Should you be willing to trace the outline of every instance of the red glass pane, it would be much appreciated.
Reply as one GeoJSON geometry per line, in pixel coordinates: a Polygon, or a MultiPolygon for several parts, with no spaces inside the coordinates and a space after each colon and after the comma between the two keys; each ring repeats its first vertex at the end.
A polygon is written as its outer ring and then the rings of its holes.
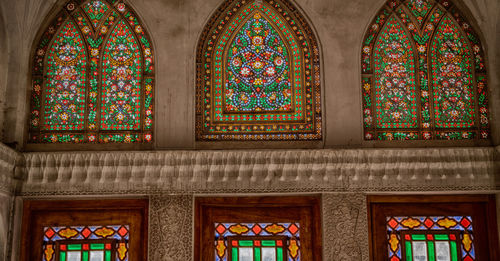
{"type": "Polygon", "coordinates": [[[128,233],[128,231],[123,225],[118,231],[119,235],[123,237],[128,233]]]}
{"type": "Polygon", "coordinates": [[[290,233],[294,234],[298,231],[298,227],[294,224],[290,225],[288,229],[290,233]]]}
{"type": "Polygon", "coordinates": [[[46,230],[45,235],[46,237],[50,239],[51,238],[52,238],[55,233],[55,232],[50,228],[46,230]]]}
{"type": "Polygon", "coordinates": [[[259,235],[262,230],[262,229],[257,223],[254,227],[253,225],[252,231],[257,235],[259,235]]]}
{"type": "Polygon", "coordinates": [[[81,233],[84,237],[84,238],[88,238],[91,234],[92,233],[90,229],[86,228],[84,229],[83,229],[81,233]]]}
{"type": "Polygon", "coordinates": [[[388,223],[391,228],[395,229],[397,227],[398,223],[393,217],[388,223]]]}
{"type": "Polygon", "coordinates": [[[224,233],[226,229],[222,224],[219,224],[219,226],[217,226],[216,231],[220,234],[224,233]]]}
{"type": "Polygon", "coordinates": [[[424,222],[424,223],[427,228],[431,228],[434,224],[434,223],[431,219],[427,218],[424,222]]]}

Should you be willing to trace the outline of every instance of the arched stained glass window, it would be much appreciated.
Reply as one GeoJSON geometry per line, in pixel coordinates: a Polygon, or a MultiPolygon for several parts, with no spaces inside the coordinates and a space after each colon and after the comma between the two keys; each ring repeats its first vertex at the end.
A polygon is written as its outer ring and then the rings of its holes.
{"type": "Polygon", "coordinates": [[[36,47],[33,62],[29,143],[152,143],[153,126],[154,66],[152,45],[149,37],[137,16],[123,0],[94,0],[88,1],[74,0],[69,2],[43,33],[36,47]]]}
{"type": "Polygon", "coordinates": [[[310,27],[297,9],[287,0],[226,0],[210,20],[203,32],[198,46],[197,59],[197,83],[196,138],[200,141],[233,140],[318,140],[322,138],[321,121],[320,72],[319,51],[316,39],[310,27]]]}
{"type": "Polygon", "coordinates": [[[389,0],[373,21],[364,39],[362,54],[362,84],[365,140],[444,140],[489,139],[489,130],[486,70],[484,62],[484,52],[478,36],[459,10],[448,0],[389,0]]]}

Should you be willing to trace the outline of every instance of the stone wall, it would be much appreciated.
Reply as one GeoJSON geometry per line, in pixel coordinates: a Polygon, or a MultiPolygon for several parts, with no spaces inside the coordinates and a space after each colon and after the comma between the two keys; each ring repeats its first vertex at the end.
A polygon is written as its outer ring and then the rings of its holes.
{"type": "MultiPolygon", "coordinates": [[[[366,30],[376,13],[383,5],[386,0],[295,0],[316,31],[321,44],[323,69],[324,140],[319,148],[346,147],[401,146],[434,146],[439,145],[450,146],[474,145],[474,142],[460,142],[456,143],[444,142],[391,143],[367,142],[363,140],[361,103],[360,64],[361,44],[366,30]]],[[[217,143],[213,143],[203,146],[194,142],[195,110],[195,51],[198,39],[205,23],[223,0],[128,0],[143,20],[154,42],[157,68],[155,149],[179,149],[208,148],[216,147],[217,143]]],[[[4,31],[7,33],[8,59],[0,59],[1,68],[8,67],[7,82],[0,81],[0,90],[6,89],[5,99],[7,103],[5,109],[5,119],[0,118],[0,123],[5,129],[4,143],[18,142],[18,148],[23,148],[27,124],[30,57],[35,39],[40,30],[66,1],[64,0],[48,0],[44,1],[18,0],[16,1],[0,1],[0,9],[6,22],[4,31]]],[[[492,122],[493,140],[495,145],[500,145],[500,81],[499,77],[500,63],[500,2],[496,0],[453,0],[460,5],[481,34],[487,54],[492,122]]],[[[251,146],[259,148],[283,147],[285,143],[243,143],[223,144],[224,148],[239,148],[251,146]]],[[[294,147],[307,147],[307,144],[295,143],[294,147]]]]}

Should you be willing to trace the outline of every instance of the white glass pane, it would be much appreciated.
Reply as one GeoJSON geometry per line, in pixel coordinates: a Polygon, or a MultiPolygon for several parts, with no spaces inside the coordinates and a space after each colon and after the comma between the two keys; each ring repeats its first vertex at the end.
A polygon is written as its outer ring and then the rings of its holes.
{"type": "Polygon", "coordinates": [[[239,261],[253,261],[253,249],[251,248],[239,248],[239,261]]]}
{"type": "Polygon", "coordinates": [[[103,261],[104,259],[104,252],[102,251],[90,251],[90,261],[103,261]]]}
{"type": "Polygon", "coordinates": [[[67,254],[67,261],[81,261],[81,253],[79,250],[78,252],[74,251],[68,251],[67,254]]]}
{"type": "Polygon", "coordinates": [[[436,257],[436,261],[451,261],[450,246],[449,242],[447,241],[436,241],[435,244],[436,257]]]}
{"type": "Polygon", "coordinates": [[[262,248],[262,261],[276,261],[276,249],[274,248],[262,248]]]}
{"type": "Polygon", "coordinates": [[[427,261],[427,245],[425,241],[412,241],[412,245],[413,259],[415,261],[427,261]]]}

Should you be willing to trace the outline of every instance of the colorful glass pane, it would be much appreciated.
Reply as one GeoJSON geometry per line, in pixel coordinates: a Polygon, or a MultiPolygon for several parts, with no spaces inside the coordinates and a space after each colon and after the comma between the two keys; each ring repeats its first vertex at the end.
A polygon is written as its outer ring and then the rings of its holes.
{"type": "Polygon", "coordinates": [[[108,226],[78,226],[56,227],[44,227],[43,250],[43,256],[42,261],[55,261],[57,254],[60,261],[78,260],[87,261],[92,261],[96,260],[103,261],[128,261],[129,235],[129,225],[110,225],[108,226]],[[112,260],[113,255],[116,257],[112,260]]]}
{"type": "Polygon", "coordinates": [[[31,104],[29,143],[151,143],[153,139],[154,113],[154,60],[151,42],[135,13],[125,3],[100,0],[82,1],[69,1],[45,31],[39,41],[34,58],[31,104]]]}
{"type": "Polygon", "coordinates": [[[446,140],[489,139],[490,136],[486,84],[486,70],[484,62],[484,51],[477,35],[457,7],[449,1],[417,0],[395,1],[389,0],[375,18],[366,34],[362,49],[362,83],[364,138],[370,140],[446,140]]]}
{"type": "Polygon", "coordinates": [[[428,260],[439,261],[443,260],[464,261],[472,261],[476,259],[473,241],[473,233],[472,218],[469,216],[414,216],[410,217],[398,216],[393,217],[387,217],[387,233],[389,260],[428,260]]]}
{"type": "Polygon", "coordinates": [[[289,59],[287,49],[281,37],[271,24],[261,13],[257,12],[251,18],[246,21],[233,40],[228,49],[227,60],[228,71],[227,75],[225,93],[226,106],[225,107],[227,111],[285,111],[291,109],[292,94],[289,65],[289,59]]]}
{"type": "Polygon", "coordinates": [[[142,69],[142,61],[138,43],[129,28],[124,21],[120,21],[116,26],[104,48],[102,71],[101,116],[101,128],[105,130],[135,130],[140,127],[141,91],[142,69]]]}
{"type": "Polygon", "coordinates": [[[97,28],[100,21],[104,16],[109,9],[109,8],[105,1],[95,0],[89,2],[83,6],[83,9],[90,19],[94,28],[97,28]]]}
{"type": "Polygon", "coordinates": [[[391,17],[380,34],[374,50],[375,78],[375,103],[376,109],[377,127],[382,128],[412,128],[417,127],[417,107],[416,102],[415,79],[414,54],[408,36],[395,17],[391,17]]]}
{"type": "Polygon", "coordinates": [[[46,83],[44,117],[44,130],[82,130],[84,127],[85,103],[85,89],[87,58],[83,40],[74,23],[69,21],[63,25],[60,31],[57,35],[48,52],[47,65],[45,73],[46,77],[46,83]]]}
{"type": "Polygon", "coordinates": [[[424,21],[427,15],[430,11],[432,8],[432,4],[430,0],[408,0],[406,4],[409,9],[415,17],[419,24],[423,24],[424,21]]]}
{"type": "Polygon", "coordinates": [[[443,128],[466,128],[474,126],[475,110],[475,102],[474,87],[472,81],[472,75],[473,63],[468,45],[459,29],[449,17],[444,17],[435,34],[431,49],[432,78],[434,94],[434,104],[436,127],[443,128]]]}
{"type": "Polygon", "coordinates": [[[198,76],[197,109],[197,140],[213,141],[218,140],[316,140],[321,139],[321,112],[319,52],[315,38],[312,34],[309,26],[288,0],[276,1],[229,1],[221,6],[221,10],[206,28],[199,44],[197,60],[199,65],[197,71],[198,76]]]}
{"type": "Polygon", "coordinates": [[[215,223],[215,237],[214,248],[216,261],[243,260],[258,261],[301,261],[300,248],[300,225],[297,223],[215,223]]]}

